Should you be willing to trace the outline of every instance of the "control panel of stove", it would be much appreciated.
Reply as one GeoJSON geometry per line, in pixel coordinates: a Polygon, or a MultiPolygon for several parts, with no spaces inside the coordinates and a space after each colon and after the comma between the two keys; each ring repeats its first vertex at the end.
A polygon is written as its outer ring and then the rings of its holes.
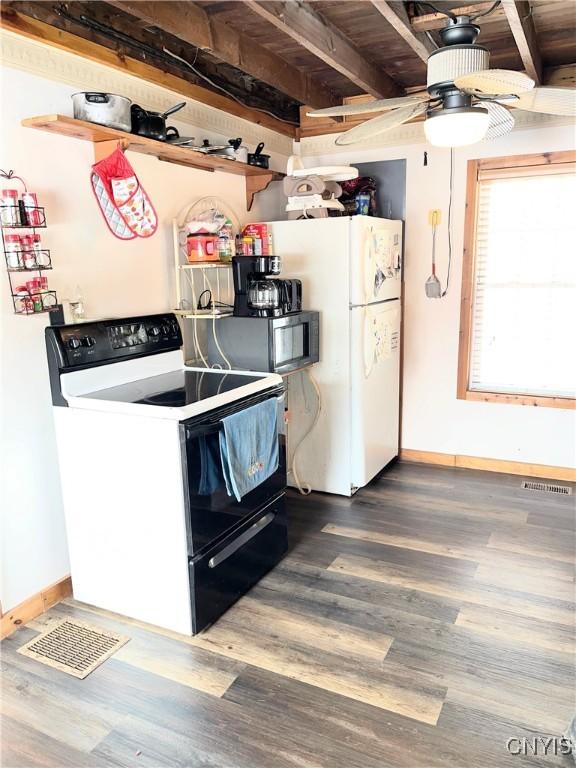
{"type": "Polygon", "coordinates": [[[46,330],[47,341],[57,355],[60,369],[115,362],[133,357],[181,348],[182,342],[181,331],[175,315],[171,314],[155,315],[51,327],[46,330]]]}

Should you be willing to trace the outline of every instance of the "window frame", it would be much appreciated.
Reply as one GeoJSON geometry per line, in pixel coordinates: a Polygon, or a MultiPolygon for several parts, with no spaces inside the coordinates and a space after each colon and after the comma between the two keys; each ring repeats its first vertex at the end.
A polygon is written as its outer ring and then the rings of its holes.
{"type": "Polygon", "coordinates": [[[553,164],[576,164],[576,151],[560,151],[507,157],[476,159],[469,160],[467,164],[466,199],[464,231],[462,282],[459,337],[457,388],[457,399],[473,401],[505,403],[511,404],[569,409],[576,409],[576,398],[520,394],[473,390],[469,389],[470,367],[470,357],[472,342],[472,326],[475,266],[475,241],[480,173],[494,171],[494,177],[508,172],[512,175],[522,176],[522,168],[545,168],[553,164]]]}

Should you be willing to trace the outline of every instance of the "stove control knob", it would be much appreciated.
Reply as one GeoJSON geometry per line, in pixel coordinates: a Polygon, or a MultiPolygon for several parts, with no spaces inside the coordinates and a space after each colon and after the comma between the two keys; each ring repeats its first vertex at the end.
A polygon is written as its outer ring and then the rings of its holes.
{"type": "Polygon", "coordinates": [[[170,329],[168,325],[162,325],[161,327],[161,331],[163,335],[168,335],[170,331],[170,329]]]}
{"type": "Polygon", "coordinates": [[[85,336],[81,341],[82,345],[85,347],[90,347],[94,346],[96,342],[94,338],[89,336],[85,336]]]}
{"type": "Polygon", "coordinates": [[[76,337],[73,336],[68,339],[67,345],[69,349],[74,350],[78,349],[81,345],[81,340],[76,337]]]}
{"type": "Polygon", "coordinates": [[[148,334],[153,337],[156,337],[160,335],[161,331],[159,327],[155,326],[148,328],[148,334]]]}

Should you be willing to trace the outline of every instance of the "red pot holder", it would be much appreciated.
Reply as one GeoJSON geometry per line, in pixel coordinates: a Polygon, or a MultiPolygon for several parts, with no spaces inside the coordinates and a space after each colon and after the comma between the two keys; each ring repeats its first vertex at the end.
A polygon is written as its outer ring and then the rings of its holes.
{"type": "Polygon", "coordinates": [[[91,183],[97,201],[106,222],[111,232],[120,239],[127,240],[137,237],[149,237],[156,232],[158,225],[157,214],[147,194],[141,185],[132,167],[119,147],[108,157],[92,166],[91,183]]]}

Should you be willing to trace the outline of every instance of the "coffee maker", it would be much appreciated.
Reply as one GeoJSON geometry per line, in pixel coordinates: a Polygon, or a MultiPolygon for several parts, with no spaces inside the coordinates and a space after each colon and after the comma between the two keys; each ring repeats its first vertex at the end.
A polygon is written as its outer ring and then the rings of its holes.
{"type": "Polygon", "coordinates": [[[279,275],[281,270],[281,261],[279,256],[270,255],[266,256],[235,256],[232,260],[232,265],[235,295],[234,302],[234,317],[276,317],[300,312],[302,307],[302,289],[300,280],[292,280],[278,279],[274,276],[279,275]]]}

